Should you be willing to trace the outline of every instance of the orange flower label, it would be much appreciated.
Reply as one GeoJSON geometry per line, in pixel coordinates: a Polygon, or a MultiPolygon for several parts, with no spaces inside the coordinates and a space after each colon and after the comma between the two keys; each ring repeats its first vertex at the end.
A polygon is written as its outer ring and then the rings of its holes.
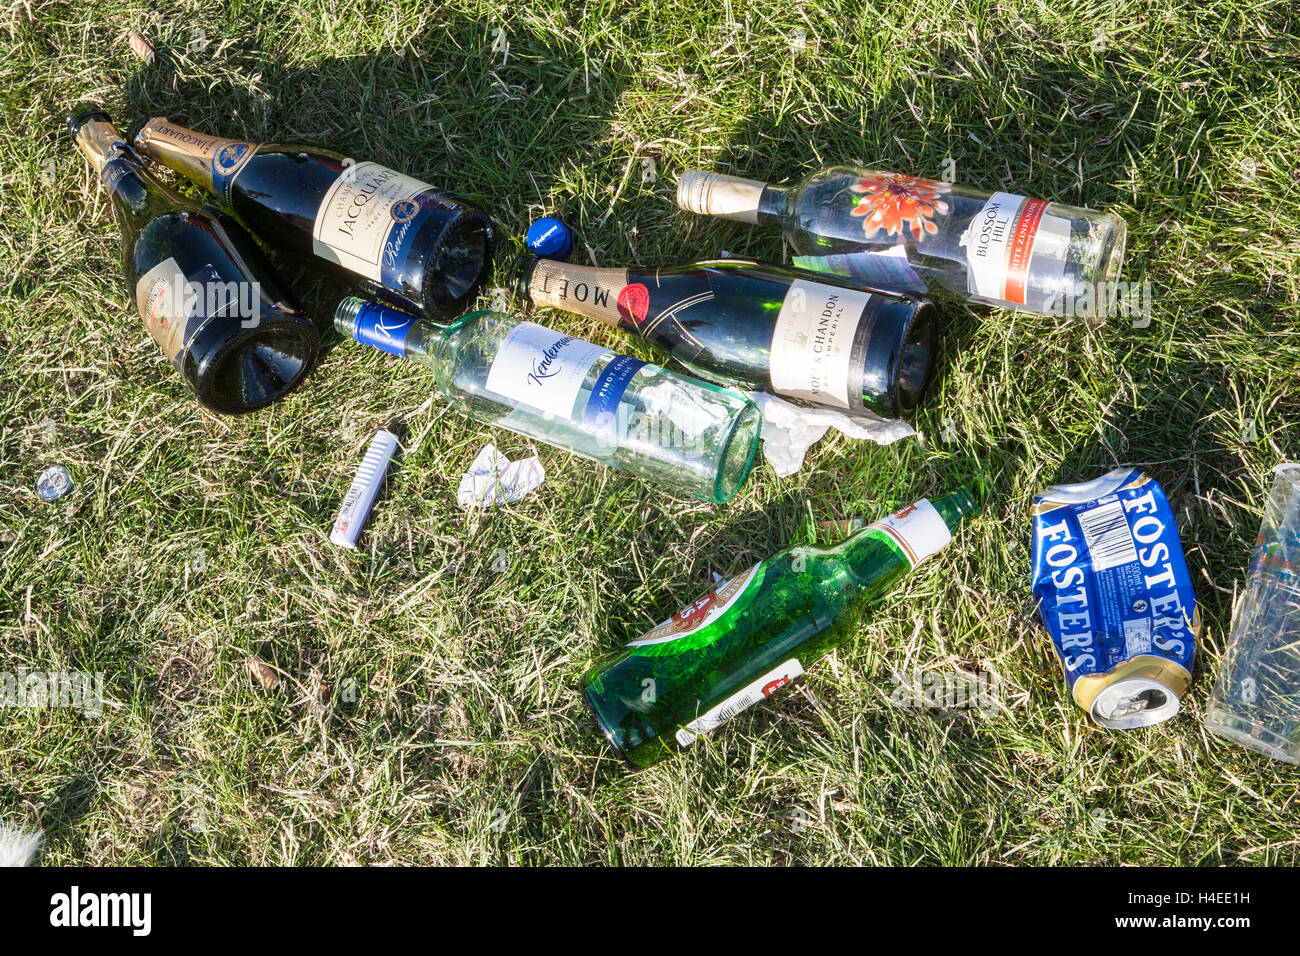
{"type": "Polygon", "coordinates": [[[942,197],[948,193],[951,187],[945,183],[888,172],[876,172],[860,178],[849,189],[858,196],[851,215],[863,217],[863,228],[868,239],[882,230],[888,235],[901,237],[908,231],[915,240],[937,233],[936,216],[947,213],[949,207],[942,197]]]}

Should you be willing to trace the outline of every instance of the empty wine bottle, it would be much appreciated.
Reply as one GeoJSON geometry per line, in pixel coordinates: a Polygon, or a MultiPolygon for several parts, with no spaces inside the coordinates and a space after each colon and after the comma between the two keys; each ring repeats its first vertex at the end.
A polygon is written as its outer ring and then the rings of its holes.
{"type": "Polygon", "coordinates": [[[103,110],[85,108],[74,111],[67,120],[77,146],[102,179],[123,236],[123,268],[134,305],[156,342],[205,406],[222,413],[242,413],[265,406],[298,385],[317,357],[318,336],[314,325],[285,297],[255,242],[230,217],[181,197],[154,180],[103,110]]]}
{"type": "Polygon", "coordinates": [[[1127,227],[1118,216],[1002,192],[995,193],[894,173],[832,165],[819,170],[790,187],[702,171],[685,172],[678,183],[677,204],[686,211],[755,223],[771,223],[781,227],[796,253],[795,264],[892,289],[946,293],[974,302],[1044,314],[1059,314],[1067,302],[1072,314],[1092,315],[1120,274],[1127,227]]]}
{"type": "Polygon", "coordinates": [[[584,679],[584,695],[610,745],[634,766],[645,766],[708,733],[802,675],[808,666],[850,636],[854,610],[875,601],[921,562],[944,548],[959,525],[976,511],[970,493],[960,489],[933,502],[921,500],[865,528],[835,547],[796,546],[787,548],[726,581],[596,665],[584,679]]]}
{"type": "Polygon", "coordinates": [[[215,194],[262,240],[343,275],[368,294],[429,317],[456,315],[473,301],[490,267],[494,232],[490,218],[473,205],[404,174],[372,162],[356,162],[328,149],[210,137],[156,117],[136,120],[131,129],[135,148],[215,194]]]}
{"type": "Polygon", "coordinates": [[[516,268],[515,289],[534,303],[593,317],[656,343],[699,374],[854,413],[875,412],[889,416],[912,411],[920,401],[930,375],[935,309],[926,297],[873,290],[800,269],[729,259],[649,270],[592,267],[528,257],[516,268]]]}
{"type": "Polygon", "coordinates": [[[761,414],[754,403],[733,391],[702,382],[498,312],[474,312],[445,327],[359,298],[346,298],[336,308],[335,327],[357,341],[431,367],[442,395],[455,407],[474,418],[619,469],[662,486],[719,504],[735,496],[750,471],[759,438],[761,414]]]}

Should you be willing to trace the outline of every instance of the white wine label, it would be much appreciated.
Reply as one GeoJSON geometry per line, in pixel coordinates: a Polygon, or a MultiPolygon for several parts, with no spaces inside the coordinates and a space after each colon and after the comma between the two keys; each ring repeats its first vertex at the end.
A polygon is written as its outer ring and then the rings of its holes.
{"type": "Polygon", "coordinates": [[[745,591],[760,566],[761,562],[736,577],[719,582],[714,590],[683,608],[655,627],[627,645],[633,647],[664,643],[677,640],[708,625],[720,618],[745,591]]]}
{"type": "Polygon", "coordinates": [[[855,335],[861,318],[871,298],[871,293],[798,279],[794,281],[787,292],[777,320],[772,341],[770,377],[773,390],[780,394],[834,407],[847,409],[851,407],[850,387],[855,377],[851,374],[855,335]]]}
{"type": "Polygon", "coordinates": [[[186,275],[174,258],[169,257],[156,265],[139,278],[136,288],[137,308],[152,336],[160,346],[168,359],[174,360],[184,344],[187,324],[199,304],[199,298],[192,293],[186,275]]]}
{"type": "MultiPolygon", "coordinates": [[[[965,237],[966,254],[969,271],[969,291],[992,299],[1010,301],[1006,294],[1006,282],[1008,270],[1008,252],[1022,205],[1026,202],[1025,197],[1002,192],[992,195],[972,221],[965,237]]],[[[1032,224],[1037,226],[1037,217],[1032,224]]]]}
{"type": "Polygon", "coordinates": [[[924,283],[910,265],[905,246],[894,245],[883,249],[825,256],[794,256],[792,262],[796,267],[851,278],[864,284],[887,290],[910,292],[925,292],[924,283]]]}
{"type": "Polygon", "coordinates": [[[610,352],[601,347],[532,323],[524,322],[515,327],[501,343],[489,369],[485,386],[488,390],[546,413],[569,418],[573,416],[577,399],[592,365],[610,352]]]}
{"type": "Polygon", "coordinates": [[[1031,264],[1039,287],[1053,287],[1063,274],[1069,235],[1069,222],[1059,217],[1045,215],[1049,202],[1007,193],[994,193],[972,221],[963,239],[969,272],[968,291],[981,296],[1018,305],[1027,305],[1031,264]]]}
{"type": "Polygon", "coordinates": [[[915,503],[897,511],[883,519],[868,526],[884,532],[899,546],[913,567],[942,550],[951,540],[951,534],[946,523],[928,499],[921,499],[915,503]]]}
{"type": "Polygon", "coordinates": [[[802,666],[798,659],[790,659],[746,686],[676,732],[676,741],[683,747],[689,746],[701,735],[712,731],[745,710],[757,704],[804,673],[802,666]]]}
{"type": "Polygon", "coordinates": [[[365,162],[354,164],[345,169],[328,191],[317,212],[313,232],[313,251],[318,256],[374,281],[384,282],[384,256],[390,235],[396,228],[410,222],[422,209],[416,197],[433,187],[416,179],[375,163],[365,162]]]}

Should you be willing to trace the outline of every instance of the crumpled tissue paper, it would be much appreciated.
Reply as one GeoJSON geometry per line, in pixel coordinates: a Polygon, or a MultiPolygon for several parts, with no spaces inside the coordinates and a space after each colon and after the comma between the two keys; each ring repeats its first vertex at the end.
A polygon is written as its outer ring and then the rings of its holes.
{"type": "Polygon", "coordinates": [[[762,432],[764,457],[781,478],[799,472],[808,448],[823,437],[832,426],[850,438],[869,439],[880,444],[888,444],[916,433],[910,425],[900,419],[885,419],[866,411],[850,416],[832,409],[799,406],[766,392],[755,391],[745,393],[759,406],[764,418],[762,432]]]}
{"type": "Polygon", "coordinates": [[[487,508],[520,500],[541,484],[545,477],[544,467],[536,456],[512,462],[489,443],[478,455],[467,473],[462,476],[458,490],[458,502],[464,508],[487,508]]]}

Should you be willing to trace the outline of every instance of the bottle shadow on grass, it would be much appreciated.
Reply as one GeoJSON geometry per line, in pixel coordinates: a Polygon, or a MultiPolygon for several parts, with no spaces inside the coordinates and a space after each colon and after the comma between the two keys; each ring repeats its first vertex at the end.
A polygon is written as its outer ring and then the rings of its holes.
{"type": "MultiPolygon", "coordinates": [[[[522,34],[513,38],[506,62],[493,50],[491,24],[462,17],[445,21],[407,39],[402,48],[296,64],[250,47],[234,47],[226,53],[224,74],[183,75],[162,49],[154,69],[137,73],[129,80],[124,94],[133,115],[160,115],[210,135],[263,141],[319,145],[362,160],[377,161],[480,204],[499,224],[494,279],[486,286],[504,288],[516,241],[532,219],[546,212],[563,212],[569,199],[565,182],[575,171],[612,178],[622,173],[599,147],[630,76],[630,65],[609,54],[598,60],[576,40],[522,34]]],[[[344,282],[307,270],[272,250],[272,258],[322,331],[328,351],[334,306],[350,290],[344,282]]]]}

